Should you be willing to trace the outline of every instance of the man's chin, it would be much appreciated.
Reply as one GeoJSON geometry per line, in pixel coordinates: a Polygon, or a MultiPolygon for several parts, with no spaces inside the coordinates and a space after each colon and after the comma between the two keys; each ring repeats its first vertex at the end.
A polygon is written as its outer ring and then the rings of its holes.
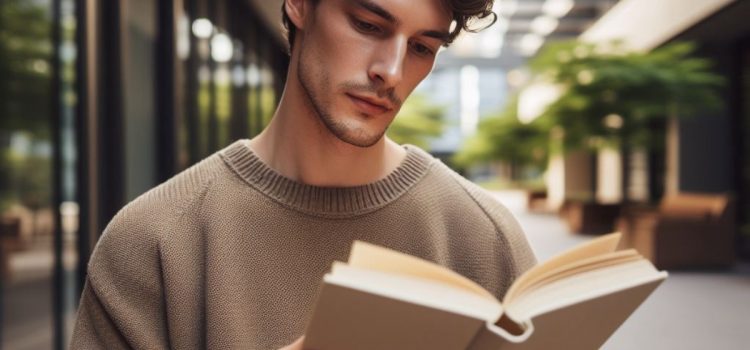
{"type": "Polygon", "coordinates": [[[384,132],[377,134],[366,134],[362,131],[354,130],[355,131],[343,132],[334,132],[334,136],[339,140],[350,145],[355,146],[361,148],[368,148],[374,146],[380,142],[383,138],[384,132]]]}
{"type": "Polygon", "coordinates": [[[386,130],[372,130],[376,128],[361,118],[370,118],[365,116],[353,116],[355,115],[332,117],[331,115],[321,114],[321,120],[330,134],[343,143],[362,148],[367,148],[376,145],[384,136],[386,130]]]}
{"type": "Polygon", "coordinates": [[[382,136],[379,137],[374,139],[345,138],[339,138],[339,140],[348,144],[354,146],[361,148],[369,148],[375,146],[382,138],[382,136]]]}

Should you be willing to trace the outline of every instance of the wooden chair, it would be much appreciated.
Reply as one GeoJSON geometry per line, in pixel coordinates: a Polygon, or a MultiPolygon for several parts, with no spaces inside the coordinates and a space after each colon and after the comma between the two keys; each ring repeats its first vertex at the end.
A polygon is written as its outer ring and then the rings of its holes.
{"type": "Polygon", "coordinates": [[[632,208],[623,212],[616,222],[616,229],[623,233],[623,245],[637,249],[643,255],[649,259],[660,269],[730,267],[735,261],[734,241],[736,228],[734,203],[728,194],[715,194],[681,193],[664,197],[657,209],[632,208]]]}

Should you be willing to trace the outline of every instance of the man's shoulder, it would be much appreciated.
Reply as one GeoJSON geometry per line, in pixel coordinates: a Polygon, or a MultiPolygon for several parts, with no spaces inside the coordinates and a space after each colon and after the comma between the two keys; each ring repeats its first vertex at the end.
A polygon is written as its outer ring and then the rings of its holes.
{"type": "Polygon", "coordinates": [[[162,183],[142,194],[127,204],[114,216],[105,229],[102,235],[102,240],[112,235],[121,236],[126,236],[130,239],[148,239],[157,238],[162,232],[171,228],[208,190],[216,177],[223,172],[223,162],[218,153],[216,153],[195,164],[162,183]]]}
{"type": "Polygon", "coordinates": [[[445,195],[449,196],[457,201],[461,202],[465,205],[471,205],[476,206],[484,211],[489,215],[495,214],[506,215],[511,215],[507,209],[494,195],[466,178],[437,159],[434,166],[431,169],[432,176],[429,176],[426,184],[430,189],[445,192],[445,195]]]}
{"type": "Polygon", "coordinates": [[[455,232],[461,234],[461,242],[473,242],[481,245],[469,245],[476,248],[487,249],[489,242],[496,242],[494,246],[501,254],[505,268],[509,271],[506,275],[514,278],[535,264],[535,257],[529,246],[524,232],[512,212],[493,194],[467,179],[440,161],[436,161],[422,185],[419,196],[423,198],[425,202],[419,204],[428,207],[430,213],[437,213],[448,220],[448,224],[454,224],[455,232]],[[474,221],[471,225],[463,225],[467,220],[474,221]],[[468,227],[470,231],[461,231],[468,227]]]}
{"type": "MultiPolygon", "coordinates": [[[[473,211],[480,214],[482,218],[488,221],[501,235],[524,235],[515,217],[507,207],[492,193],[467,179],[438,160],[433,168],[426,187],[430,191],[438,191],[442,192],[440,197],[448,202],[442,205],[454,211],[459,211],[458,215],[462,217],[473,211]]],[[[479,219],[475,215],[474,219],[479,219]]]]}
{"type": "Polygon", "coordinates": [[[214,181],[226,168],[219,153],[215,153],[172,177],[166,181],[144,193],[123,207],[122,212],[136,212],[141,211],[172,216],[180,216],[205,193],[214,181]]]}
{"type": "Polygon", "coordinates": [[[188,214],[191,207],[200,200],[201,196],[208,191],[213,180],[222,172],[223,162],[218,153],[216,153],[183,171],[163,183],[144,193],[123,207],[111,220],[102,233],[95,247],[89,267],[89,272],[95,275],[110,274],[99,270],[107,270],[124,261],[130,261],[136,257],[144,262],[153,260],[157,256],[160,243],[164,235],[174,230],[184,215],[188,214]]]}

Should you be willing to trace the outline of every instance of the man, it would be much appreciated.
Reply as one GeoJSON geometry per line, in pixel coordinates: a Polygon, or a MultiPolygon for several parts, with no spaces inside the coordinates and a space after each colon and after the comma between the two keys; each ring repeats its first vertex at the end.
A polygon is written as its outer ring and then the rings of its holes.
{"type": "Polygon", "coordinates": [[[346,259],[353,240],[365,240],[437,262],[478,282],[501,297],[514,279],[535,262],[523,233],[509,212],[489,196],[417,147],[397,145],[383,135],[404,100],[433,67],[438,48],[449,43],[471,18],[491,16],[492,1],[388,0],[287,0],[283,9],[289,32],[291,59],[286,88],[272,122],[263,133],[251,140],[238,141],[128,204],[108,225],[92,256],[72,343],[74,348],[196,349],[201,348],[275,349],[289,344],[288,349],[299,349],[320,283],[332,261],[346,259]]]}

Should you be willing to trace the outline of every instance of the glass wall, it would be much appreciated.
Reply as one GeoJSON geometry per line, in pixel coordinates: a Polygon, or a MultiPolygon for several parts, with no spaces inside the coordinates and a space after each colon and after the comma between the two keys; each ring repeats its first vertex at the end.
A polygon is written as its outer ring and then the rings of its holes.
{"type": "Polygon", "coordinates": [[[0,349],[48,349],[65,340],[64,335],[70,333],[77,300],[76,285],[76,241],[78,208],[75,201],[76,183],[75,114],[76,94],[74,88],[76,76],[76,57],[74,0],[38,0],[32,1],[8,0],[0,3],[0,114],[0,233],[0,336],[0,349]]]}
{"type": "Polygon", "coordinates": [[[122,56],[123,114],[125,154],[125,200],[131,200],[147,190],[156,182],[156,146],[156,113],[156,85],[154,80],[158,73],[156,69],[162,69],[156,65],[156,51],[158,30],[157,2],[152,0],[128,0],[122,4],[122,56]]]}
{"type": "Polygon", "coordinates": [[[52,166],[50,118],[49,104],[37,101],[50,101],[51,74],[51,29],[49,2],[10,0],[0,4],[0,115],[0,177],[0,232],[0,270],[2,282],[2,340],[3,348],[51,347],[52,335],[48,325],[52,323],[51,316],[53,256],[52,233],[52,166]]]}
{"type": "Polygon", "coordinates": [[[182,14],[178,21],[177,51],[185,84],[178,86],[178,99],[183,101],[184,115],[181,125],[180,149],[182,153],[180,159],[183,166],[194,163],[239,138],[250,137],[259,133],[271,118],[279,95],[288,60],[281,44],[266,29],[247,1],[233,0],[216,1],[200,0],[187,0],[182,14]]]}
{"type": "Polygon", "coordinates": [[[281,40],[264,25],[247,0],[130,1],[84,0],[5,0],[0,2],[0,349],[64,349],[69,342],[90,251],[103,228],[117,209],[167,178],[239,138],[253,137],[270,120],[282,87],[288,61],[281,40]],[[164,166],[164,160],[174,159],[174,166],[164,166]]]}
{"type": "Polygon", "coordinates": [[[746,38],[740,45],[740,65],[741,77],[739,78],[741,107],[740,123],[741,129],[739,138],[741,145],[741,150],[739,153],[739,167],[740,171],[739,180],[739,194],[740,214],[739,212],[741,242],[743,245],[740,252],[750,258],[750,38],[746,38]]]}

